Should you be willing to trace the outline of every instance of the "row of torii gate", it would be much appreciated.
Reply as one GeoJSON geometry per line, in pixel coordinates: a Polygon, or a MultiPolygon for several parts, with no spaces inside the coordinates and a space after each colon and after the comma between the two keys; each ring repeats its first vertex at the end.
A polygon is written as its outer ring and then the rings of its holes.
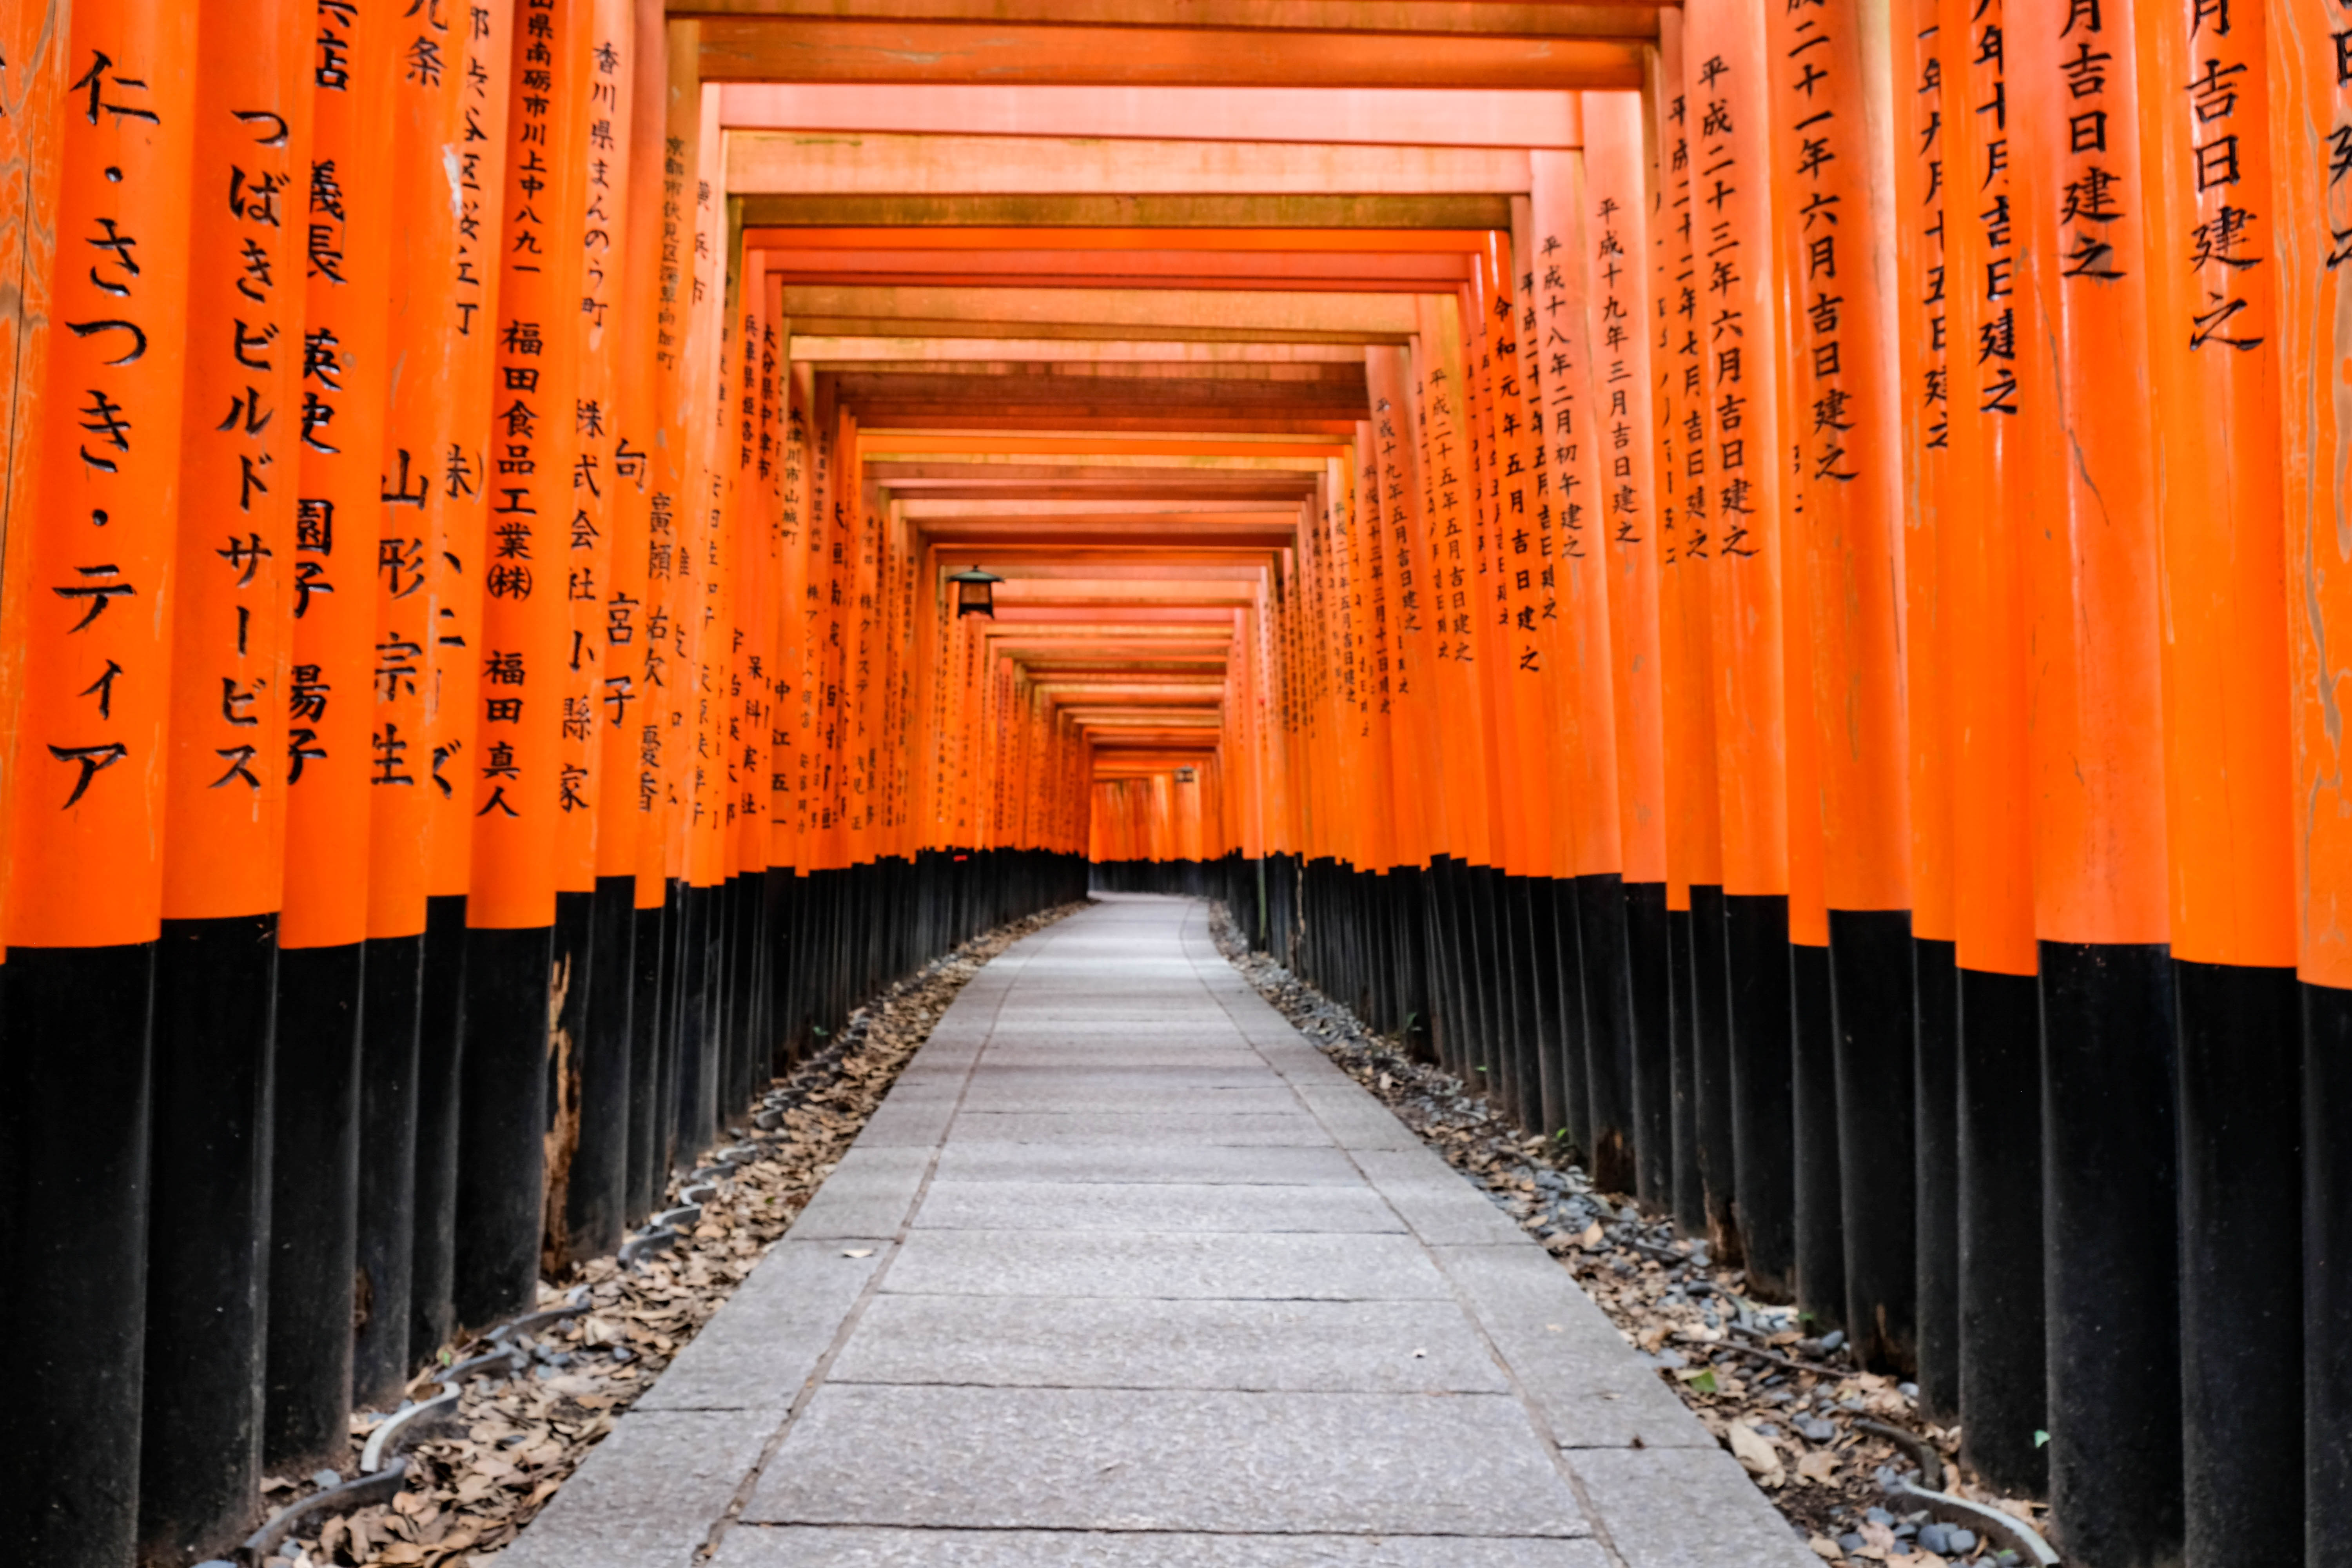
{"type": "Polygon", "coordinates": [[[1479,0],[24,0],[0,20],[0,366],[7,406],[0,668],[8,821],[0,995],[0,1325],[27,1369],[0,1420],[0,1532],[41,1563],[189,1563],[249,1525],[261,1470],[342,1459],[347,1413],[638,1223],[762,1085],[881,982],[982,927],[1103,883],[1215,892],[1281,954],[1590,1161],[1906,1377],[1988,1484],[2046,1496],[2070,1562],[2352,1563],[2352,1383],[2345,1051],[2352,1048],[2352,844],[2335,651],[2346,639],[2352,15],[2335,0],[1612,0],[1579,5],[1479,0]]]}

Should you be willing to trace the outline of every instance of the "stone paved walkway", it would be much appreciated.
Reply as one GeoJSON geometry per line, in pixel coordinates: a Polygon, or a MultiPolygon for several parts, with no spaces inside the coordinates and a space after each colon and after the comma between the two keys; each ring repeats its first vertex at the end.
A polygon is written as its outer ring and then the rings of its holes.
{"type": "Polygon", "coordinates": [[[499,1562],[499,1568],[683,1568],[711,1540],[718,1568],[1805,1568],[1815,1561],[1740,1471],[1546,1253],[1266,1005],[1213,949],[1204,905],[1173,899],[1112,898],[1016,945],[970,983],[798,1223],[499,1562]]]}

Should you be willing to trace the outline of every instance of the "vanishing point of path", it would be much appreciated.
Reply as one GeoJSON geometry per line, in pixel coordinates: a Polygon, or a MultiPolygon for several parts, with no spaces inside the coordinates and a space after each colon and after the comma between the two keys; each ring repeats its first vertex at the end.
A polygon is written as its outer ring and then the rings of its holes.
{"type": "Polygon", "coordinates": [[[1203,903],[1115,896],[1013,946],[970,983],[793,1229],[505,1555],[500,1568],[683,1568],[714,1538],[716,1568],[1800,1568],[1815,1561],[1738,1468],[1547,1254],[1261,1000],[1213,947],[1203,903]]]}

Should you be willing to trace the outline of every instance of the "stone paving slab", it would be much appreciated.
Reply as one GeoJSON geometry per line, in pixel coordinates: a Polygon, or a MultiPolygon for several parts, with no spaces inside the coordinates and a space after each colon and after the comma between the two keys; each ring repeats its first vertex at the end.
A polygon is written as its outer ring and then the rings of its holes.
{"type": "Polygon", "coordinates": [[[1451,1293],[1420,1246],[1402,1235],[1120,1234],[1012,1231],[916,1231],[912,1232],[883,1284],[884,1289],[920,1294],[1327,1300],[1440,1299],[1451,1293]]]}
{"type": "Polygon", "coordinates": [[[987,1183],[935,1182],[915,1223],[917,1230],[1105,1231],[1132,1233],[1397,1233],[1406,1228],[1395,1211],[1367,1188],[1013,1182],[987,1183]]]}
{"type": "Polygon", "coordinates": [[[780,1415],[799,1394],[885,1260],[888,1248],[878,1246],[865,1258],[846,1257],[841,1245],[798,1239],[798,1232],[771,1250],[719,1312],[679,1353],[635,1408],[648,1411],[768,1411],[780,1415]]]}
{"type": "Polygon", "coordinates": [[[1608,1522],[1612,1543],[1629,1568],[1817,1568],[1821,1560],[1804,1546],[1727,1451],[1712,1447],[1702,1448],[1594,1450],[1572,1456],[1572,1468],[1596,1509],[1608,1522]]]}
{"type": "Polygon", "coordinates": [[[875,1300],[828,1377],[835,1383],[949,1384],[992,1386],[1177,1388],[1303,1392],[1508,1393],[1511,1387],[1486,1343],[1452,1302],[943,1297],[885,1294],[875,1300]]]}
{"type": "Polygon", "coordinates": [[[1160,1145],[1118,1147],[988,1142],[959,1140],[940,1150],[936,1180],[1063,1180],[1095,1183],[1298,1185],[1352,1185],[1363,1179],[1344,1152],[1333,1147],[1308,1148],[1160,1145]]]}
{"type": "Polygon", "coordinates": [[[1812,1558],[1742,1472],[1549,1257],[1252,991],[1209,943],[1202,904],[1119,897],[1018,943],[969,984],[797,1223],[499,1563],[502,1568],[695,1568],[697,1548],[716,1538],[718,1568],[1797,1568],[1812,1558]]]}
{"type": "Polygon", "coordinates": [[[1596,1542],[1577,1539],[1507,1540],[1454,1537],[1284,1534],[1268,1536],[1138,1532],[878,1529],[875,1528],[741,1526],[729,1533],[712,1568],[1614,1568],[1596,1542]]]}
{"type": "Polygon", "coordinates": [[[742,1514],[750,1521],[1002,1528],[1571,1536],[1590,1531],[1564,1478],[1531,1438],[1525,1408],[1508,1396],[882,1386],[825,1384],[793,1426],[742,1514]],[[1437,1455],[1475,1456],[1477,1485],[1432,1459],[1437,1455]]]}
{"type": "Polygon", "coordinates": [[[961,1102],[965,1112],[1101,1117],[1175,1112],[1220,1118],[1251,1115],[1297,1115],[1302,1108],[1297,1094],[1285,1084],[1267,1085],[1263,1073],[1253,1086],[1149,1085],[1128,1081],[1091,1081],[1080,1077],[1061,1092],[1030,1083],[1002,1084],[992,1076],[974,1082],[961,1102]]]}
{"type": "Polygon", "coordinates": [[[790,1234],[796,1240],[890,1237],[901,1231],[936,1158],[935,1145],[868,1144],[861,1141],[853,1145],[794,1222],[790,1234]]]}
{"type": "Polygon", "coordinates": [[[1325,1146],[1334,1140],[1304,1109],[1278,1112],[1141,1111],[1071,1114],[966,1110],[958,1120],[958,1132],[982,1141],[1124,1146],[1153,1142],[1196,1146],[1216,1144],[1234,1146],[1280,1145],[1305,1147],[1325,1146]]]}
{"type": "Polygon", "coordinates": [[[497,1556],[500,1568],[688,1568],[695,1551],[706,1542],[757,1464],[774,1423],[748,1421],[738,1412],[670,1412],[641,1408],[631,1411],[509,1547],[497,1556]]]}

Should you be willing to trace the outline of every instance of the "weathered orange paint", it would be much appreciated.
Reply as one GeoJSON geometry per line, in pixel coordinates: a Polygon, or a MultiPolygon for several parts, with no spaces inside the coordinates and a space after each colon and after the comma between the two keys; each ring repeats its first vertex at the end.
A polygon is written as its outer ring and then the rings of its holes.
{"type": "Polygon", "coordinates": [[[488,502],[473,778],[474,845],[467,923],[482,929],[526,929],[551,924],[558,882],[570,616],[565,597],[573,477],[581,449],[576,416],[582,348],[576,320],[583,280],[584,123],[593,22],[592,0],[521,0],[514,45],[502,268],[497,312],[496,370],[485,486],[488,502]]]}
{"type": "MultiPolygon", "coordinates": [[[[1627,883],[1654,884],[1667,880],[1663,688],[1661,684],[1661,501],[1653,395],[1663,358],[1653,353],[1654,294],[1648,258],[1658,226],[1645,201],[1647,146],[1642,99],[1634,94],[1586,94],[1584,100],[1586,185],[1583,250],[1595,411],[1594,439],[1601,444],[1601,491],[1596,503],[1606,539],[1607,586],[1622,875],[1627,883]]],[[[1543,181],[1548,161],[1539,157],[1535,173],[1543,181]]]]}
{"type": "Polygon", "coordinates": [[[2147,289],[2149,247],[2137,122],[2138,70],[2131,46],[2144,7],[2133,0],[2106,0],[2062,43],[2059,27],[2008,28],[2010,144],[2021,247],[2016,332],[2049,343],[2049,358],[2020,392],[2046,416],[2032,420],[2034,510],[2026,542],[2033,644],[2032,715],[2037,936],[2077,943],[2158,943],[2169,938],[2160,676],[2159,551],[2155,509],[2147,289]],[[2106,55],[2097,89],[2075,95],[2059,60],[2087,42],[2106,55]],[[2102,113],[2105,147],[2074,151],[2071,120],[2102,113]]]}
{"type": "Polygon", "coordinates": [[[1684,550],[1709,558],[1724,889],[1732,895],[1786,894],[1788,814],[1783,689],[1781,436],[1771,361],[1780,340],[1772,256],[1778,243],[1765,16],[1732,0],[1695,0],[1686,9],[1684,66],[1687,111],[1695,118],[1694,238],[1706,393],[1709,485],[1705,520],[1693,511],[1684,550]]]}
{"type": "Polygon", "coordinates": [[[2352,803],[2346,795],[2343,648],[2352,637],[2352,535],[2345,528],[2344,472],[2352,450],[2352,357],[2343,350],[2352,315],[2352,279],[2331,261],[2352,222],[2352,186],[2334,171],[2330,138],[2352,123],[2352,89],[2336,66],[2337,10],[2324,0],[2282,0],[2268,11],[2274,263],[2283,505],[2288,582],[2294,771],[2287,809],[2294,852],[2293,906],[2298,971],[2307,983],[2352,987],[2352,803]]]}
{"type": "Polygon", "coordinates": [[[191,332],[177,536],[179,595],[173,616],[171,762],[163,776],[163,917],[174,920],[258,915],[279,908],[286,843],[287,700],[303,315],[303,211],[309,180],[314,13],[298,2],[254,16],[209,8],[198,24],[194,184],[205,198],[192,216],[188,282],[191,332]]]}
{"type": "Polygon", "coordinates": [[[2275,213],[2264,8],[2237,6],[2226,30],[2185,0],[2145,6],[2136,31],[2142,81],[2167,87],[2140,94],[2144,203],[2150,234],[2176,237],[2147,247],[2147,335],[2159,432],[2152,450],[2161,563],[2164,773],[2170,942],[2175,957],[2197,963],[2286,967],[2296,961],[2294,911],[2290,710],[2281,487],[2277,267],[2266,264],[2275,243],[2254,216],[2275,213]]]}
{"type": "MultiPolygon", "coordinates": [[[[1946,410],[1949,429],[1945,502],[1937,524],[1938,627],[1948,668],[1954,940],[1958,964],[1980,972],[2028,975],[2037,973],[2031,742],[2031,593],[2025,552],[2034,480],[2028,434],[2033,421],[2050,417],[2042,340],[2015,331],[2022,237],[2012,215],[2017,185],[2011,160],[2011,113],[1948,117],[1943,131],[1950,198],[1944,208],[1944,341],[1962,348],[1948,353],[1946,410]],[[2010,346],[2013,359],[1981,352],[1988,325],[2010,346]]],[[[1948,79],[1953,101],[2008,103],[2005,51],[1989,47],[1988,28],[2000,29],[2006,16],[1999,3],[1978,16],[1977,0],[1942,0],[1940,19],[1950,38],[1948,79]]]]}
{"type": "Polygon", "coordinates": [[[52,324],[48,305],[56,244],[61,142],[60,107],[67,80],[68,5],[62,0],[15,5],[0,26],[0,963],[5,961],[12,834],[5,827],[19,768],[17,730],[23,689],[28,550],[38,509],[38,462],[52,324]]]}
{"type": "Polygon", "coordinates": [[[193,135],[196,9],[163,0],[86,0],[73,8],[59,133],[56,234],[89,241],[128,237],[121,249],[92,242],[56,258],[47,294],[51,315],[35,514],[11,522],[28,529],[18,776],[13,788],[8,946],[97,946],[152,941],[159,926],[175,522],[181,489],[193,135]]]}

